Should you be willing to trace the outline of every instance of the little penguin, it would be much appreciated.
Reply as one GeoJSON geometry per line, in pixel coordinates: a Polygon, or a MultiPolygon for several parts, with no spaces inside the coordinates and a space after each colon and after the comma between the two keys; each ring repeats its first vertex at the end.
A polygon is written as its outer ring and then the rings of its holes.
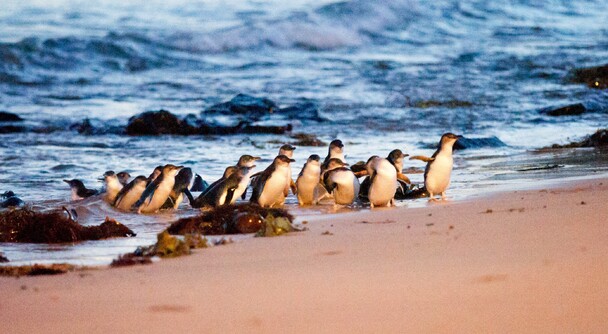
{"type": "Polygon", "coordinates": [[[178,172],[184,166],[177,166],[170,164],[168,164],[163,167],[160,175],[152,182],[148,185],[139,200],[133,205],[138,208],[138,213],[152,213],[157,212],[166,201],[167,201],[175,183],[175,177],[178,172]]]}
{"type": "Polygon", "coordinates": [[[191,202],[192,207],[196,208],[211,207],[216,207],[235,203],[236,201],[246,189],[249,183],[251,171],[257,166],[254,165],[250,166],[242,166],[238,167],[232,166],[235,170],[230,173],[230,175],[216,183],[210,190],[198,196],[198,198],[191,202]]]}
{"type": "Polygon", "coordinates": [[[322,170],[329,170],[328,166],[330,159],[335,158],[336,158],[344,162],[346,162],[343,148],[344,148],[344,146],[341,140],[337,139],[336,139],[331,142],[329,146],[328,153],[322,165],[322,170]]]}
{"type": "Polygon", "coordinates": [[[320,159],[319,155],[314,154],[310,155],[299,174],[296,181],[297,195],[298,201],[300,205],[309,205],[316,204],[317,202],[318,195],[315,194],[315,190],[319,184],[321,172],[320,167],[320,159]]]}
{"type": "Polygon", "coordinates": [[[114,171],[106,171],[104,174],[102,179],[104,183],[105,192],[104,196],[104,200],[111,205],[115,202],[116,197],[119,192],[123,187],[123,186],[119,181],[117,176],[114,171]]]}
{"type": "Polygon", "coordinates": [[[290,170],[290,163],[296,161],[285,155],[279,155],[274,159],[272,164],[268,167],[258,176],[253,189],[252,195],[250,199],[251,203],[256,203],[263,207],[273,207],[282,206],[288,193],[289,185],[290,187],[289,180],[291,179],[290,170]]]}
{"type": "Polygon", "coordinates": [[[99,192],[97,190],[91,189],[86,188],[82,181],[77,179],[70,180],[62,180],[70,185],[71,191],[71,200],[75,201],[90,197],[98,194],[99,192]]]}
{"type": "Polygon", "coordinates": [[[117,195],[114,204],[116,208],[122,211],[130,211],[133,205],[138,201],[145,190],[147,185],[147,179],[144,175],[139,175],[125,186],[120,191],[117,195]]]}
{"type": "Polygon", "coordinates": [[[0,198],[3,198],[3,200],[0,200],[0,208],[12,208],[23,207],[25,206],[25,202],[16,196],[14,192],[9,190],[0,195],[0,198]]]}
{"type": "MultiPolygon", "coordinates": [[[[293,159],[293,154],[296,147],[289,144],[283,144],[279,150],[279,154],[277,155],[284,155],[291,159],[292,157],[293,159]]],[[[296,195],[296,185],[292,178],[292,175],[291,166],[290,164],[289,169],[288,178],[289,184],[287,188],[286,187],[287,190],[291,189],[292,193],[296,195]]]]}
{"type": "Polygon", "coordinates": [[[444,133],[441,138],[437,149],[430,158],[422,156],[415,156],[409,159],[416,159],[428,162],[427,163],[424,175],[424,181],[425,187],[430,196],[431,201],[435,200],[435,195],[440,194],[442,199],[446,200],[446,191],[449,185],[453,166],[453,146],[458,139],[462,137],[462,136],[451,133],[444,133]]]}
{"type": "Polygon", "coordinates": [[[129,182],[129,180],[131,176],[128,172],[124,171],[122,171],[116,174],[120,183],[124,186],[126,186],[129,182]]]}
{"type": "Polygon", "coordinates": [[[147,179],[147,183],[148,185],[154,181],[162,172],[163,167],[164,166],[160,165],[154,168],[153,172],[149,175],[147,179]]]}
{"type": "Polygon", "coordinates": [[[373,208],[377,206],[390,206],[394,205],[394,196],[398,187],[397,180],[397,172],[394,166],[387,159],[376,156],[372,156],[365,165],[370,178],[370,183],[367,195],[371,207],[373,208]]]}
{"type": "Polygon", "coordinates": [[[189,188],[193,178],[193,173],[191,168],[186,167],[180,170],[175,177],[175,182],[172,190],[167,200],[160,209],[165,209],[170,208],[177,209],[183,200],[183,195],[187,195],[186,196],[191,204],[194,199],[188,188],[189,188]]]}
{"type": "Polygon", "coordinates": [[[323,176],[323,184],[327,190],[327,192],[333,195],[335,201],[335,205],[350,205],[356,200],[359,193],[359,188],[360,186],[359,181],[353,172],[347,167],[347,164],[338,158],[331,158],[327,163],[327,167],[328,169],[323,176]]]}
{"type": "Polygon", "coordinates": [[[206,190],[209,186],[209,185],[199,174],[195,174],[195,175],[192,186],[190,189],[191,192],[201,192],[206,190]]]}

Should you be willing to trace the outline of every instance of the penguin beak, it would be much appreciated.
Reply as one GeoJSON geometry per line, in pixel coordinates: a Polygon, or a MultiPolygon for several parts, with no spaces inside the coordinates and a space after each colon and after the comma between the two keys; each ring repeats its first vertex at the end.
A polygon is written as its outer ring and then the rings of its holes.
{"type": "Polygon", "coordinates": [[[256,167],[256,165],[253,165],[249,168],[252,169],[256,167]]]}
{"type": "Polygon", "coordinates": [[[175,169],[180,170],[184,168],[184,166],[176,166],[175,169]]]}
{"type": "Polygon", "coordinates": [[[63,181],[69,184],[70,182],[71,181],[67,180],[64,179],[63,181]]]}
{"type": "Polygon", "coordinates": [[[465,136],[461,135],[457,135],[456,138],[462,138],[465,136]]]}
{"type": "Polygon", "coordinates": [[[261,159],[261,157],[255,156],[254,158],[253,156],[253,161],[256,161],[261,159]]]}
{"type": "Polygon", "coordinates": [[[403,154],[402,157],[404,158],[409,156],[409,154],[403,154]]]}
{"type": "Polygon", "coordinates": [[[297,160],[293,159],[289,159],[290,162],[294,162],[297,160]]]}

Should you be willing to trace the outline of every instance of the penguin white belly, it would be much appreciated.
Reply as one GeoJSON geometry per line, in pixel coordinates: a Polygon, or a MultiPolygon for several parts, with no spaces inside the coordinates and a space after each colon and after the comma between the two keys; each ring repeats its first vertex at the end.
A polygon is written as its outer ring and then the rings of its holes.
{"type": "Polygon", "coordinates": [[[332,174],[332,181],[338,185],[333,192],[334,199],[336,204],[341,205],[349,205],[353,203],[358,195],[360,185],[358,180],[352,172],[348,171],[340,171],[332,174]]]}
{"type": "Polygon", "coordinates": [[[297,191],[297,195],[298,201],[300,205],[309,205],[315,203],[315,189],[319,181],[319,174],[315,175],[311,173],[310,175],[305,174],[298,178],[296,183],[297,191]]]}
{"type": "Polygon", "coordinates": [[[104,197],[104,198],[108,203],[112,204],[115,200],[118,194],[122,188],[123,186],[117,180],[114,182],[112,182],[107,185],[106,193],[104,197]]]}
{"type": "Polygon", "coordinates": [[[438,194],[445,192],[449,185],[453,163],[453,158],[449,156],[438,154],[435,159],[431,164],[425,179],[425,187],[429,193],[438,194]]]}
{"type": "Polygon", "coordinates": [[[71,192],[71,200],[74,201],[80,200],[85,199],[77,194],[77,189],[72,189],[71,192]]]}
{"type": "Polygon", "coordinates": [[[371,204],[375,206],[390,206],[391,202],[394,197],[397,187],[397,182],[396,171],[393,167],[393,173],[377,173],[373,181],[370,186],[368,194],[368,198],[371,204]]]}
{"type": "Polygon", "coordinates": [[[145,182],[141,185],[136,185],[122,197],[118,200],[116,204],[116,208],[123,211],[129,211],[134,204],[138,201],[145,189],[145,182]]]}
{"type": "Polygon", "coordinates": [[[174,182],[161,182],[158,186],[151,198],[146,201],[140,208],[140,213],[152,213],[158,211],[162,205],[166,202],[173,188],[174,182]]]}
{"type": "Polygon", "coordinates": [[[249,184],[250,178],[251,177],[247,176],[242,178],[237,187],[234,191],[231,201],[229,204],[233,204],[238,200],[236,199],[241,198],[241,197],[246,190],[249,184]]]}
{"type": "Polygon", "coordinates": [[[283,205],[285,198],[285,189],[289,186],[287,182],[287,173],[281,173],[275,172],[265,183],[264,187],[259,197],[258,203],[263,207],[270,207],[283,205]]]}

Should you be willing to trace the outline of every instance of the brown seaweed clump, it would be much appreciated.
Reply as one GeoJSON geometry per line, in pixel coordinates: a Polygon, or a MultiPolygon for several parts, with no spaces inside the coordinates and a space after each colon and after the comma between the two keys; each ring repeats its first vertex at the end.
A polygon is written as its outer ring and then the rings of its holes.
{"type": "Polygon", "coordinates": [[[10,276],[15,277],[26,276],[53,275],[66,273],[69,271],[73,271],[77,269],[82,269],[82,267],[77,267],[73,265],[67,264],[52,264],[48,265],[38,264],[33,265],[17,266],[4,266],[0,267],[0,276],[10,276]]]}
{"type": "Polygon", "coordinates": [[[171,224],[167,231],[171,234],[193,234],[198,233],[204,235],[217,235],[247,233],[254,233],[262,227],[262,220],[266,220],[271,215],[276,218],[283,217],[287,219],[289,223],[293,222],[293,216],[283,209],[277,208],[264,208],[248,203],[246,204],[241,204],[222,206],[206,212],[194,217],[183,218],[171,224]]]}
{"type": "Polygon", "coordinates": [[[101,225],[95,226],[84,226],[79,224],[63,211],[58,210],[50,212],[36,212],[26,208],[22,209],[0,212],[0,242],[35,243],[60,243],[73,242],[87,240],[96,240],[114,237],[128,237],[135,236],[134,232],[126,226],[108,217],[105,220],[101,225]]]}
{"type": "Polygon", "coordinates": [[[208,247],[208,240],[199,234],[186,234],[183,240],[177,237],[171,235],[165,230],[157,235],[157,242],[153,245],[145,247],[138,247],[134,252],[121,255],[116,259],[113,260],[110,266],[115,267],[128,266],[140,264],[151,264],[153,257],[158,256],[162,258],[183,256],[191,254],[192,249],[208,247]]]}

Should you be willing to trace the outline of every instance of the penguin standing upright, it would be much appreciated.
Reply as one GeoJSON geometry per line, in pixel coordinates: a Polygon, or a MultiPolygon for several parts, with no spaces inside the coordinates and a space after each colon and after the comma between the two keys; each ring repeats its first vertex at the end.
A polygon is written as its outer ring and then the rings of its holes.
{"type": "Polygon", "coordinates": [[[158,211],[165,202],[167,201],[175,183],[175,177],[178,172],[184,166],[177,166],[170,164],[163,166],[161,174],[148,185],[139,200],[133,205],[138,208],[138,213],[152,213],[158,211]]]}
{"type": "Polygon", "coordinates": [[[173,188],[167,200],[160,209],[165,209],[170,208],[177,209],[183,200],[183,197],[185,194],[191,204],[194,199],[189,189],[192,182],[193,177],[193,173],[191,168],[186,167],[180,170],[175,177],[175,180],[173,188]]]}
{"type": "Polygon", "coordinates": [[[317,203],[318,195],[315,190],[320,182],[321,169],[319,156],[315,154],[309,156],[307,161],[300,172],[296,181],[297,195],[298,201],[300,205],[311,205],[317,203]]]}
{"type": "Polygon", "coordinates": [[[338,158],[331,158],[327,163],[327,170],[323,175],[323,184],[328,193],[332,194],[335,201],[335,205],[350,205],[356,200],[359,193],[359,189],[360,185],[358,179],[352,171],[351,169],[347,168],[347,164],[338,158]]]}
{"type": "Polygon", "coordinates": [[[336,158],[344,162],[346,162],[344,152],[344,146],[341,140],[337,139],[336,139],[331,142],[329,146],[328,153],[322,165],[322,171],[327,170],[328,170],[328,166],[330,159],[335,158],[336,158]]]}
{"type": "Polygon", "coordinates": [[[458,139],[462,137],[462,136],[451,133],[444,133],[441,138],[437,149],[430,158],[422,156],[416,156],[409,158],[425,161],[427,162],[424,175],[424,181],[425,187],[430,196],[430,201],[435,200],[435,195],[440,194],[445,201],[446,195],[445,193],[449,185],[453,166],[453,146],[458,139]]]}
{"type": "Polygon", "coordinates": [[[236,169],[227,177],[214,184],[210,189],[191,202],[192,207],[196,208],[211,207],[216,207],[235,203],[236,201],[246,189],[249,183],[249,179],[252,171],[255,165],[250,166],[245,166],[237,167],[231,166],[236,169]]]}
{"type": "Polygon", "coordinates": [[[121,190],[117,195],[115,200],[114,205],[117,209],[124,211],[130,211],[132,206],[138,201],[145,190],[147,185],[147,179],[144,175],[139,175],[125,186],[121,190]]]}
{"type": "Polygon", "coordinates": [[[370,179],[370,184],[367,196],[371,207],[373,208],[377,206],[390,206],[394,205],[394,196],[397,189],[397,172],[394,166],[387,159],[376,156],[372,156],[366,164],[366,169],[370,179]]]}
{"type": "Polygon", "coordinates": [[[290,163],[296,161],[284,155],[279,155],[274,159],[272,164],[257,177],[250,200],[252,203],[256,203],[263,207],[275,207],[283,205],[286,197],[288,194],[290,174],[290,163]]]}
{"type": "Polygon", "coordinates": [[[111,205],[114,204],[117,195],[123,187],[123,186],[119,181],[117,176],[114,171],[106,171],[103,176],[102,180],[104,184],[105,189],[104,200],[111,205]]]}

